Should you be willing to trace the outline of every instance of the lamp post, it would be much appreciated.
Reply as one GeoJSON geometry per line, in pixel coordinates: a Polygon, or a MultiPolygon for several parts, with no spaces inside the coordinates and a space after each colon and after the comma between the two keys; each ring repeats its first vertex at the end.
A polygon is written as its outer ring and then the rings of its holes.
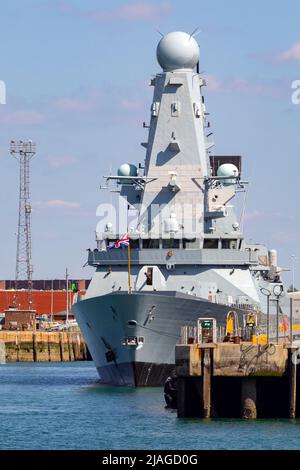
{"type": "Polygon", "coordinates": [[[53,296],[54,298],[53,285],[53,278],[51,281],[51,301],[50,316],[50,320],[52,325],[53,319],[53,309],[54,305],[52,304],[54,304],[53,300],[54,302],[53,296]]]}
{"type": "Polygon", "coordinates": [[[269,344],[270,336],[270,296],[272,295],[269,289],[265,288],[261,288],[261,293],[267,297],[267,344],[269,344]]]}
{"type": "Polygon", "coordinates": [[[283,293],[283,286],[280,284],[276,284],[273,289],[273,293],[276,298],[276,344],[279,344],[279,300],[283,293]]]}
{"type": "Polygon", "coordinates": [[[295,292],[295,284],[294,286],[295,280],[295,262],[298,258],[294,255],[291,255],[290,257],[292,261],[292,284],[293,292],[295,292]]]}
{"type": "Polygon", "coordinates": [[[293,300],[294,299],[290,298],[290,323],[289,321],[290,325],[289,325],[290,327],[290,341],[291,345],[293,342],[293,300]]]}
{"type": "Polygon", "coordinates": [[[290,257],[292,261],[292,295],[290,299],[290,341],[292,344],[293,340],[293,312],[294,300],[293,295],[295,291],[295,262],[298,258],[295,255],[291,255],[290,257]]]}
{"type": "Polygon", "coordinates": [[[66,323],[68,326],[69,316],[69,277],[68,268],[66,268],[66,323]]]}

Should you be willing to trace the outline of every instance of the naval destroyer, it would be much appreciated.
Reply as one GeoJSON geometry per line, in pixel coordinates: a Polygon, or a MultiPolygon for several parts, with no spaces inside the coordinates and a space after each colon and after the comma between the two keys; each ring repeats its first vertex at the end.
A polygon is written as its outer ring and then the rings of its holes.
{"type": "Polygon", "coordinates": [[[199,71],[199,47],[193,35],[182,32],[171,32],[162,37],[157,47],[157,60],[162,69],[150,82],[154,89],[149,127],[147,142],[141,144],[146,148],[145,161],[139,164],[124,163],[114,175],[106,176],[108,187],[116,188],[125,204],[126,210],[135,214],[134,222],[121,232],[114,221],[107,221],[103,229],[96,232],[97,247],[88,253],[88,264],[96,269],[85,296],[78,297],[73,309],[94,361],[102,382],[107,384],[136,386],[161,385],[174,367],[174,351],[183,325],[194,325],[199,317],[215,318],[219,324],[224,324],[228,311],[234,309],[241,319],[248,311],[264,314],[267,308],[268,293],[283,290],[277,265],[277,252],[259,244],[247,244],[242,235],[242,217],[238,217],[232,204],[233,198],[246,191],[246,183],[242,178],[241,156],[218,156],[214,154],[208,114],[206,110],[203,92],[206,83],[199,71]]]}

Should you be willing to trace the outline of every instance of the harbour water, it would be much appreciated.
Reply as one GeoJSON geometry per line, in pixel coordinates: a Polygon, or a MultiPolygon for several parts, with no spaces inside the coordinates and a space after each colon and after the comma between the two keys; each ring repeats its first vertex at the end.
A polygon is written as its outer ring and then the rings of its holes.
{"type": "Polygon", "coordinates": [[[75,362],[71,363],[21,363],[0,365],[0,449],[143,449],[147,450],[156,449],[194,449],[198,450],[211,449],[300,449],[300,420],[259,420],[251,422],[239,420],[178,420],[175,412],[164,408],[163,390],[159,388],[115,388],[99,385],[93,362],[75,362]]]}

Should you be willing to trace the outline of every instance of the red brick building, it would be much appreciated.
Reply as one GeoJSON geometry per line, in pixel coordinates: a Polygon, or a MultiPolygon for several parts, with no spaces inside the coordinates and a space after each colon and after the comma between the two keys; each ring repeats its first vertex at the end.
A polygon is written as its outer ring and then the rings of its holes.
{"type": "MultiPolygon", "coordinates": [[[[32,302],[32,309],[35,310],[37,315],[41,315],[45,314],[49,316],[53,315],[54,319],[63,318],[65,314],[67,302],[66,289],[66,280],[60,280],[50,281],[33,281],[32,302]]],[[[15,298],[14,281],[0,281],[0,313],[3,313],[13,307],[15,298]]],[[[28,300],[25,280],[24,289],[19,290],[17,295],[18,303],[16,306],[19,310],[24,310],[28,309],[28,300]]],[[[82,293],[84,293],[88,285],[89,281],[83,280],[75,280],[69,282],[70,286],[75,283],[76,288],[82,293]]],[[[69,294],[69,306],[72,306],[74,293],[70,289],[69,294]]]]}

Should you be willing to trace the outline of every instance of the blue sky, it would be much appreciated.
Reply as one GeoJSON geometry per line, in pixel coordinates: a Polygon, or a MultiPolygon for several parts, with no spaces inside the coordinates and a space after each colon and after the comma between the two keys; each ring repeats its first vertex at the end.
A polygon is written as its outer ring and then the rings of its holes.
{"type": "MultiPolygon", "coordinates": [[[[291,253],[299,256],[296,266],[296,281],[300,284],[299,143],[300,107],[291,103],[291,82],[300,78],[300,35],[299,28],[300,4],[295,0],[287,0],[283,3],[253,0],[247,3],[236,0],[137,1],[55,0],[12,0],[1,3],[0,54],[0,77],[7,85],[7,105],[0,105],[0,197],[2,208],[0,239],[0,278],[14,278],[18,192],[18,165],[9,154],[10,139],[34,139],[37,144],[37,155],[32,162],[31,189],[33,209],[33,257],[35,278],[63,277],[67,265],[72,277],[90,277],[91,269],[82,267],[86,260],[86,248],[93,247],[97,205],[109,196],[98,189],[102,176],[127,161],[135,163],[144,160],[144,150],[139,144],[147,138],[141,122],[148,121],[152,89],[148,85],[149,78],[160,70],[155,57],[155,50],[159,37],[157,29],[164,33],[174,30],[193,31],[198,25],[202,32],[197,37],[201,51],[200,68],[207,78],[208,86],[205,95],[216,145],[215,154],[243,154],[243,178],[252,180],[248,196],[245,234],[248,240],[264,243],[279,250],[280,265],[289,269],[291,253]]],[[[290,281],[291,275],[286,273],[286,282],[290,281]]]]}

